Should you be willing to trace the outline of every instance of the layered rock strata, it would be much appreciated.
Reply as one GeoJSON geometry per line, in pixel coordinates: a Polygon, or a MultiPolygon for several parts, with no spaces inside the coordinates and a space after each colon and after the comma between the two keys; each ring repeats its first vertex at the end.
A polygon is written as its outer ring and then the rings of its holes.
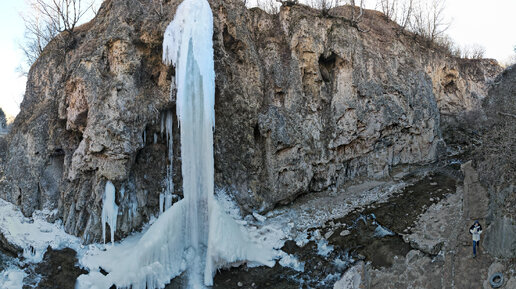
{"type": "MultiPolygon", "coordinates": [[[[486,91],[485,84],[499,68],[490,60],[468,61],[449,57],[446,53],[430,48],[416,37],[402,33],[399,27],[378,12],[366,11],[358,29],[350,24],[350,7],[333,9],[330,17],[323,17],[319,11],[300,5],[283,7],[278,15],[270,15],[258,9],[248,9],[238,0],[213,0],[211,4],[214,14],[214,40],[216,81],[215,178],[217,188],[229,191],[244,211],[260,211],[291,202],[299,195],[323,191],[341,192],[341,188],[351,182],[366,178],[387,178],[395,167],[434,162],[443,146],[440,113],[453,113],[478,106],[486,91]]],[[[116,186],[116,202],[119,207],[117,237],[121,237],[138,228],[159,211],[159,194],[164,190],[167,164],[176,167],[173,178],[178,196],[182,195],[179,152],[179,126],[174,129],[174,157],[168,160],[165,136],[161,127],[162,116],[175,108],[175,91],[169,89],[175,72],[161,63],[162,36],[180,1],[164,1],[163,12],[152,4],[134,0],[105,0],[95,19],[77,29],[73,37],[63,36],[65,46],[58,40],[51,42],[30,70],[24,101],[10,133],[1,182],[1,197],[20,206],[26,216],[40,209],[57,210],[68,232],[82,237],[85,242],[98,241],[101,234],[100,216],[103,191],[107,180],[116,186]]]]}

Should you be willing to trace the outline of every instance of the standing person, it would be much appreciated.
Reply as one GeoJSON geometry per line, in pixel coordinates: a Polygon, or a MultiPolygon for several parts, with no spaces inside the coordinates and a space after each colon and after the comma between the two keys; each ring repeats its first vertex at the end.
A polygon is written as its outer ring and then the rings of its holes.
{"type": "Polygon", "coordinates": [[[476,250],[479,245],[480,237],[481,232],[482,234],[482,228],[478,220],[476,220],[469,230],[470,234],[472,234],[473,244],[473,256],[475,259],[476,255],[476,250]]]}

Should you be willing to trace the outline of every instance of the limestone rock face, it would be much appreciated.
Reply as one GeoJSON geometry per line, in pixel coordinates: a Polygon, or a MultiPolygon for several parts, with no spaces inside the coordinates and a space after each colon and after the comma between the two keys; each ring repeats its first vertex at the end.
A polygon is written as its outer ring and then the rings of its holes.
{"type": "MultiPolygon", "coordinates": [[[[213,0],[215,69],[216,73],[215,186],[232,194],[244,211],[259,211],[290,202],[302,194],[323,191],[339,191],[347,183],[365,178],[386,178],[393,167],[432,162],[436,160],[442,147],[440,112],[450,113],[475,107],[486,93],[485,83],[499,69],[495,63],[488,61],[467,61],[448,57],[443,53],[426,47],[411,36],[399,32],[399,28],[378,12],[366,11],[361,26],[364,33],[349,25],[350,10],[346,8],[333,9],[331,17],[322,17],[320,12],[301,5],[283,7],[278,15],[269,15],[258,9],[247,10],[238,0],[213,0]]],[[[161,63],[162,36],[180,1],[165,1],[162,14],[136,0],[105,0],[96,18],[78,29],[70,45],[61,48],[58,41],[52,42],[31,69],[20,115],[16,119],[9,137],[0,190],[2,197],[20,206],[26,216],[39,209],[57,209],[67,231],[80,236],[87,242],[99,240],[101,203],[105,182],[110,179],[117,187],[116,201],[119,206],[117,238],[124,236],[158,213],[159,195],[165,188],[166,164],[174,164],[176,194],[181,195],[179,128],[174,126],[174,159],[167,159],[167,142],[161,126],[162,116],[168,111],[175,110],[174,70],[161,63]]]]}
{"type": "Polygon", "coordinates": [[[487,116],[484,135],[482,137],[482,144],[477,151],[477,170],[479,174],[479,179],[487,190],[489,196],[488,225],[485,235],[485,246],[491,254],[497,257],[510,259],[516,257],[516,117],[514,113],[516,109],[516,65],[508,68],[495,79],[494,84],[490,89],[488,96],[482,103],[487,116]]]}
{"type": "Polygon", "coordinates": [[[482,101],[488,94],[486,82],[492,82],[495,76],[501,72],[501,68],[496,63],[496,61],[489,59],[476,60],[472,59],[464,59],[453,64],[438,61],[436,66],[432,63],[429,73],[432,79],[433,87],[441,114],[448,116],[468,111],[480,109],[482,105],[482,101]]]}

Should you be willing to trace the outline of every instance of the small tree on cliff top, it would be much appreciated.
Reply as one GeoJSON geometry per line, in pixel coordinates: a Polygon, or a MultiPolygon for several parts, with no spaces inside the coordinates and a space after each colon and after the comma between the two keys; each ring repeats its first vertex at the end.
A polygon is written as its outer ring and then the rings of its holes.
{"type": "Polygon", "coordinates": [[[412,17],[409,24],[412,31],[424,37],[431,42],[435,42],[438,38],[443,36],[445,32],[450,26],[450,22],[446,20],[445,13],[444,14],[445,8],[446,0],[433,0],[428,2],[424,1],[419,1],[412,12],[412,17]]]}
{"type": "Polygon", "coordinates": [[[382,12],[391,20],[397,22],[404,30],[408,25],[413,15],[412,14],[414,11],[414,0],[377,0],[376,5],[376,9],[382,12]]]}
{"type": "MultiPolygon", "coordinates": [[[[26,57],[26,61],[29,66],[38,58],[47,44],[53,39],[57,37],[66,37],[73,40],[76,26],[87,11],[93,6],[94,0],[27,0],[29,12],[21,16],[25,23],[25,41],[21,46],[26,57]]],[[[67,44],[65,39],[61,39],[65,49],[67,44]]]]}

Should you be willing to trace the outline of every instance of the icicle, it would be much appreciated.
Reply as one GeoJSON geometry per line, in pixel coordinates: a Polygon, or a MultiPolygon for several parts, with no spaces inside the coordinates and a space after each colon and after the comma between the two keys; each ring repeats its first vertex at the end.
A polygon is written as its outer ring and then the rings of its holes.
{"type": "Polygon", "coordinates": [[[164,211],[164,205],[165,195],[162,193],[160,193],[159,198],[159,208],[160,216],[164,211]]]}
{"type": "Polygon", "coordinates": [[[162,135],[164,130],[164,123],[163,116],[163,112],[161,112],[160,121],[160,135],[162,135]]]}
{"type": "Polygon", "coordinates": [[[165,210],[170,208],[172,205],[172,201],[173,195],[169,193],[170,194],[165,195],[165,210]]]}
{"type": "Polygon", "coordinates": [[[168,152],[167,178],[166,197],[166,204],[165,209],[167,209],[171,206],[172,194],[174,193],[173,174],[173,115],[171,111],[167,111],[166,116],[166,121],[165,125],[166,131],[166,137],[168,152]]]}
{"type": "MultiPolygon", "coordinates": [[[[162,114],[162,135],[164,132],[164,137],[167,147],[167,163],[165,185],[165,190],[164,195],[160,195],[160,215],[164,211],[171,207],[172,203],[172,199],[174,192],[173,173],[174,175],[173,162],[173,115],[172,111],[167,111],[162,114]]],[[[155,134],[155,142],[157,137],[155,134]]]]}
{"type": "Polygon", "coordinates": [[[114,185],[109,181],[106,182],[105,190],[103,198],[103,205],[101,218],[102,222],[102,235],[104,244],[105,244],[105,240],[106,222],[110,226],[111,240],[112,244],[114,244],[114,234],[116,230],[117,217],[118,213],[118,207],[115,202],[115,195],[116,191],[114,185]]]}
{"type": "Polygon", "coordinates": [[[158,138],[158,137],[156,133],[154,133],[153,139],[153,143],[156,144],[157,144],[158,138]]]}

